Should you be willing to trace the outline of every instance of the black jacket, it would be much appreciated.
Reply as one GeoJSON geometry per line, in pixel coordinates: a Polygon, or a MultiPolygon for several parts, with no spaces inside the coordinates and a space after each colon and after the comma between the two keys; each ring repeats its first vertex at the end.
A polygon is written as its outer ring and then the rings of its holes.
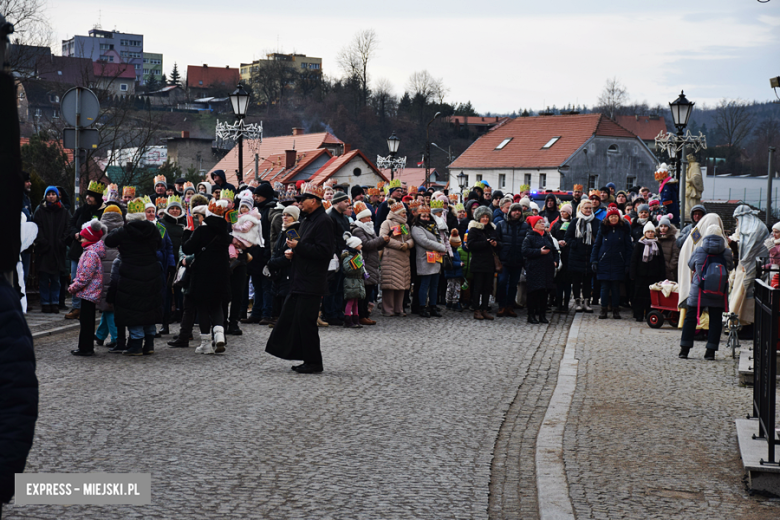
{"type": "Polygon", "coordinates": [[[281,211],[276,211],[277,201],[274,197],[259,203],[254,204],[261,216],[261,230],[264,243],[264,247],[254,246],[250,252],[253,256],[253,261],[250,263],[255,263],[254,269],[262,270],[266,263],[271,257],[273,246],[271,239],[271,223],[277,213],[281,215],[281,211]],[[262,254],[255,254],[260,251],[262,254]]]}
{"type": "Polygon", "coordinates": [[[181,250],[183,236],[186,224],[186,214],[183,214],[178,217],[173,217],[166,212],[159,221],[166,229],[169,236],[172,242],[174,260],[178,261],[181,250]]]}
{"type": "Polygon", "coordinates": [[[100,206],[93,206],[84,204],[75,211],[70,220],[68,235],[68,239],[70,247],[68,259],[74,261],[78,261],[83,251],[81,243],[75,239],[75,235],[80,232],[83,225],[94,218],[99,218],[103,215],[100,206]]]}
{"type": "Polygon", "coordinates": [[[0,397],[0,468],[0,504],[8,502],[14,494],[15,473],[23,473],[27,457],[33,442],[36,421],[38,416],[38,404],[39,396],[35,357],[32,337],[20,305],[18,293],[8,284],[4,277],[0,277],[0,397]]]}
{"type": "Polygon", "coordinates": [[[532,231],[530,227],[521,216],[518,220],[502,220],[497,224],[496,228],[498,239],[501,244],[499,256],[501,261],[504,266],[512,268],[517,267],[522,267],[524,262],[522,251],[523,243],[527,234],[532,231]]]}
{"type": "Polygon", "coordinates": [[[547,219],[548,223],[551,224],[561,215],[557,207],[557,200],[555,196],[549,193],[545,198],[544,205],[542,209],[539,213],[539,215],[547,219]],[[552,209],[547,208],[547,204],[548,200],[553,200],[555,204],[552,209]]]}
{"type": "Polygon", "coordinates": [[[325,212],[324,207],[319,207],[303,219],[299,229],[300,238],[293,255],[290,276],[290,293],[314,296],[324,296],[327,292],[327,283],[328,265],[334,254],[334,227],[333,222],[325,212]]]}
{"type": "Polygon", "coordinates": [[[290,287],[290,272],[292,262],[285,257],[284,253],[288,248],[286,243],[287,237],[287,231],[294,230],[299,231],[300,223],[295,221],[285,230],[278,234],[276,242],[274,245],[272,255],[267,265],[272,275],[272,294],[275,296],[285,296],[289,293],[290,287]]]}
{"type": "Polygon", "coordinates": [[[658,255],[652,257],[649,262],[643,262],[643,253],[645,248],[644,244],[637,242],[634,246],[631,260],[630,273],[630,278],[633,280],[642,279],[647,280],[650,284],[666,279],[666,269],[662,247],[657,242],[658,251],[658,255]]]}
{"type": "Polygon", "coordinates": [[[162,322],[162,268],[156,255],[162,239],[157,228],[153,223],[143,220],[133,220],[112,231],[105,239],[105,246],[110,247],[118,247],[120,256],[119,277],[116,283],[116,294],[112,297],[117,321],[126,326],[149,325],[162,322]]]}
{"type": "Polygon", "coordinates": [[[329,216],[333,223],[334,229],[334,234],[335,246],[334,253],[339,254],[346,248],[346,243],[343,237],[344,232],[350,232],[350,225],[349,218],[331,208],[331,209],[325,213],[329,216]]]}
{"type": "Polygon", "coordinates": [[[36,262],[38,271],[50,274],[57,274],[70,271],[70,265],[66,263],[66,246],[68,239],[70,214],[62,205],[56,206],[49,205],[44,202],[36,209],[32,219],[38,226],[38,233],[35,243],[36,262]]]}
{"type": "Polygon", "coordinates": [[[585,244],[585,238],[576,238],[576,228],[580,219],[578,218],[573,220],[566,231],[564,239],[567,244],[568,254],[568,266],[567,268],[569,272],[585,273],[590,270],[590,259],[593,245],[597,239],[600,221],[595,217],[588,223],[591,228],[592,244],[585,244]]]}
{"type": "Polygon", "coordinates": [[[468,250],[472,253],[470,265],[470,271],[473,273],[491,273],[495,272],[495,262],[493,254],[500,252],[502,245],[498,238],[498,235],[492,223],[485,225],[473,220],[469,225],[467,242],[468,250]],[[495,248],[488,242],[493,238],[498,242],[495,248]]]}
{"type": "Polygon", "coordinates": [[[221,301],[226,301],[230,299],[230,261],[228,248],[232,241],[232,237],[229,233],[228,223],[224,218],[216,216],[207,216],[203,224],[195,230],[190,238],[182,247],[182,252],[187,255],[192,254],[196,255],[191,281],[190,295],[196,299],[206,298],[221,301]]]}
{"type": "Polygon", "coordinates": [[[527,290],[529,292],[542,289],[548,290],[554,288],[555,263],[559,261],[558,253],[554,246],[552,239],[548,233],[541,235],[538,232],[532,231],[527,234],[523,244],[523,254],[525,258],[525,263],[527,290]],[[541,249],[546,246],[551,252],[543,255],[541,249]]]}

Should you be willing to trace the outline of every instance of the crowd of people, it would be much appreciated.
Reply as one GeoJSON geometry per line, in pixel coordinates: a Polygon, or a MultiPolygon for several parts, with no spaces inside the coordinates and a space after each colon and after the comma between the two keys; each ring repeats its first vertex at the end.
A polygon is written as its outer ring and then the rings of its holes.
{"type": "MultiPolygon", "coordinates": [[[[95,343],[128,355],[152,355],[155,339],[171,333],[170,324],[180,323],[179,331],[167,343],[175,348],[189,347],[196,323],[199,329],[198,354],[224,353],[228,335],[242,335],[241,326],[267,326],[273,328],[267,351],[284,358],[305,361],[296,371],[322,371],[317,327],[363,328],[377,324],[371,316],[404,317],[410,313],[425,319],[441,317],[443,312],[470,312],[474,320],[515,319],[524,308],[528,324],[548,323],[548,312],[599,312],[598,319],[622,319],[621,308],[629,308],[635,321],[645,321],[651,309],[651,284],[677,282],[680,262],[690,262],[694,276],[685,287],[694,293],[703,250],[731,271],[733,263],[724,230],[700,228],[707,209],[700,205],[690,208],[691,223],[678,231],[679,218],[646,187],[617,192],[614,183],[585,194],[581,185],[575,185],[570,200],[560,200],[550,192],[537,204],[526,189],[517,194],[502,193],[481,182],[459,194],[422,187],[409,189],[397,180],[374,187],[352,186],[331,181],[321,186],[301,182],[286,186],[254,181],[235,188],[220,170],[196,186],[181,179],[170,186],[164,176],[155,177],[154,194],[141,197],[133,188],[91,183],[82,205],[71,214],[57,187],[49,186],[31,219],[40,227],[34,250],[39,275],[42,313],[59,312],[66,291],[73,296],[71,309],[65,317],[82,321],[76,356],[93,356],[95,343]],[[696,243],[683,259],[680,253],[692,233],[696,243]],[[96,310],[102,317],[95,328],[96,310]]],[[[696,332],[686,321],[685,339],[696,332]]]]}

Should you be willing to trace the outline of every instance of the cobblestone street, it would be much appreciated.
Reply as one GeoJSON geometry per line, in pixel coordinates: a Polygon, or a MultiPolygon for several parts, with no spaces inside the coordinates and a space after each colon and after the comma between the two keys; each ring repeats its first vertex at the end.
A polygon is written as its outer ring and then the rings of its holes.
{"type": "MultiPolygon", "coordinates": [[[[41,401],[35,441],[26,472],[152,472],[152,506],[4,506],[4,518],[231,518],[540,519],[534,459],[538,431],[550,401],[573,316],[553,315],[550,326],[526,324],[525,316],[478,323],[468,315],[446,312],[444,319],[378,318],[378,325],[357,330],[321,328],[325,373],[317,375],[294,374],[289,363],[263,353],[270,329],[246,324],[243,337],[229,337],[228,352],[219,356],[202,356],[189,349],[171,349],[158,339],[155,356],[129,359],[98,347],[94,358],[75,358],[68,352],[76,343],[77,331],[36,340],[41,401]]],[[[577,384],[564,436],[563,457],[575,518],[725,518],[764,519],[780,517],[780,502],[747,495],[733,420],[748,414],[751,389],[738,387],[734,362],[721,351],[716,362],[704,362],[700,343],[687,361],[677,359],[678,332],[666,327],[658,332],[634,321],[597,320],[595,314],[581,317],[576,353],[579,364],[577,384]]]]}

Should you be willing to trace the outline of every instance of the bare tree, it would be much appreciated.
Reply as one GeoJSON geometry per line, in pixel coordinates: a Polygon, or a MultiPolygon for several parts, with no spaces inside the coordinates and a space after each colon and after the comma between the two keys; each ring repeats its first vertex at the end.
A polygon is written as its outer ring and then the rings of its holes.
{"type": "Polygon", "coordinates": [[[413,72],[410,76],[407,82],[406,89],[410,94],[411,97],[420,96],[427,103],[434,97],[437,86],[437,82],[427,70],[417,72],[413,72]]]}
{"type": "Polygon", "coordinates": [[[626,103],[628,99],[627,89],[619,81],[616,77],[607,80],[603,90],[598,99],[598,110],[613,120],[619,114],[620,110],[626,103]]]}
{"type": "Polygon", "coordinates": [[[397,110],[397,100],[393,93],[393,89],[392,84],[388,78],[379,78],[374,85],[371,101],[380,120],[380,124],[384,125],[385,119],[394,117],[397,110]]]}
{"type": "Polygon", "coordinates": [[[444,100],[447,95],[450,91],[450,88],[444,85],[443,78],[440,78],[434,81],[433,90],[433,96],[439,104],[444,104],[444,100]]]}
{"type": "Polygon", "coordinates": [[[739,99],[732,100],[722,99],[718,104],[715,110],[714,120],[717,128],[722,134],[728,146],[733,149],[739,149],[750,134],[752,130],[753,116],[749,111],[747,103],[739,99]]]}
{"type": "Polygon", "coordinates": [[[362,106],[367,106],[369,95],[369,84],[368,65],[376,53],[378,45],[378,39],[373,28],[357,32],[351,43],[342,49],[337,56],[337,61],[346,74],[348,79],[355,79],[360,86],[361,92],[361,100],[362,106]]]}
{"type": "Polygon", "coordinates": [[[30,77],[50,63],[51,47],[53,43],[53,29],[45,13],[46,0],[0,0],[0,12],[5,16],[7,21],[14,25],[14,32],[12,36],[13,45],[7,57],[12,73],[22,81],[30,77]]]}

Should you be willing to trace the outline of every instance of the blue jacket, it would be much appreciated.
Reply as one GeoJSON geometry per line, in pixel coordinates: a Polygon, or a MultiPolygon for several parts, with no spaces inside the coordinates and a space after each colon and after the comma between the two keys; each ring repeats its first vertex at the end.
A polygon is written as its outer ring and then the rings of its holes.
{"type": "Polygon", "coordinates": [[[444,270],[444,276],[446,279],[455,278],[464,278],[463,267],[463,263],[460,256],[458,249],[454,248],[452,249],[453,255],[452,259],[454,268],[453,270],[444,270]]]}
{"type": "Polygon", "coordinates": [[[502,220],[496,223],[496,229],[501,248],[499,252],[499,257],[503,266],[511,268],[524,266],[524,261],[522,247],[527,234],[532,231],[530,226],[521,218],[513,221],[502,220]]]}
{"type": "Polygon", "coordinates": [[[504,221],[506,216],[500,208],[496,208],[493,212],[492,221],[498,226],[499,222],[504,221]]]}
{"type": "MultiPolygon", "coordinates": [[[[724,238],[718,235],[707,235],[702,240],[702,245],[695,250],[689,261],[688,265],[691,270],[695,272],[691,280],[690,290],[687,302],[689,307],[696,308],[699,304],[699,296],[702,271],[706,263],[718,262],[724,264],[729,272],[734,269],[733,257],[731,249],[727,247],[724,238]]],[[[701,293],[700,307],[726,307],[725,298],[714,295],[701,293]]]]}
{"type": "Polygon", "coordinates": [[[590,262],[598,264],[596,275],[598,280],[613,281],[624,280],[630,265],[633,245],[628,224],[624,219],[620,219],[617,225],[611,227],[602,221],[592,249],[590,262]]]}
{"type": "Polygon", "coordinates": [[[605,218],[607,210],[601,206],[600,206],[598,210],[594,211],[594,215],[597,220],[601,221],[605,218]]]}

